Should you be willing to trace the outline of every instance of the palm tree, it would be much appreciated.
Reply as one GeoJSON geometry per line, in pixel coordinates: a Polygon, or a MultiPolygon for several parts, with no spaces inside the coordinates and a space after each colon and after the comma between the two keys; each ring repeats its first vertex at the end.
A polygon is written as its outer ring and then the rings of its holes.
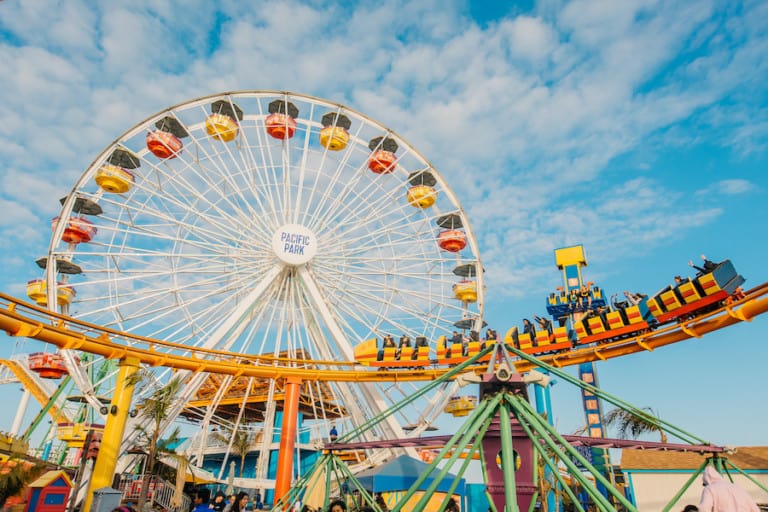
{"type": "Polygon", "coordinates": [[[635,439],[641,435],[647,433],[653,433],[658,432],[662,443],[667,443],[667,436],[659,422],[657,415],[653,409],[649,407],[645,407],[639,410],[639,414],[619,408],[615,408],[607,412],[604,417],[604,425],[615,427],[619,438],[624,439],[635,439]]]}
{"type": "MultiPolygon", "coordinates": [[[[141,489],[137,505],[139,510],[143,510],[148,494],[150,478],[153,474],[159,449],[163,449],[164,444],[160,439],[161,425],[170,413],[182,384],[180,377],[175,377],[167,383],[150,394],[138,407],[140,420],[135,427],[139,434],[139,442],[145,444],[147,455],[141,489]]],[[[145,379],[145,376],[137,376],[137,380],[145,379]]],[[[178,428],[174,433],[178,438],[178,428]]]]}
{"type": "Polygon", "coordinates": [[[244,477],[244,465],[245,459],[252,445],[252,434],[246,430],[240,429],[227,429],[223,435],[221,432],[214,432],[213,437],[218,441],[229,446],[230,440],[232,441],[231,448],[231,452],[240,456],[240,478],[244,477]]]}

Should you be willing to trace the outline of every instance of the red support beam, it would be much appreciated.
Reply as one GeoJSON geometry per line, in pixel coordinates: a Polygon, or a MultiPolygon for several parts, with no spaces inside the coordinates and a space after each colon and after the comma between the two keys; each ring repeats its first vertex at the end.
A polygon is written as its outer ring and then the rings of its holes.
{"type": "Polygon", "coordinates": [[[285,383],[285,393],[278,459],[275,488],[275,501],[279,500],[289,492],[291,484],[293,471],[293,459],[297,432],[299,403],[301,380],[290,376],[285,383]]]}

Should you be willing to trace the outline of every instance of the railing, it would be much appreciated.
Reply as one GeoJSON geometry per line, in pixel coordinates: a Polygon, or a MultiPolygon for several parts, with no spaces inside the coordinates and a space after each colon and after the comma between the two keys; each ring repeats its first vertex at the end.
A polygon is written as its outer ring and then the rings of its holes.
{"type": "MultiPolygon", "coordinates": [[[[172,505],[176,487],[172,484],[157,476],[151,476],[149,480],[149,491],[146,498],[152,503],[159,505],[165,510],[173,512],[185,512],[191,509],[191,499],[186,495],[182,493],[181,504],[176,507],[172,505]]],[[[123,474],[118,476],[116,488],[122,493],[123,501],[129,501],[135,503],[138,499],[141,492],[142,483],[144,475],[123,474]]]]}

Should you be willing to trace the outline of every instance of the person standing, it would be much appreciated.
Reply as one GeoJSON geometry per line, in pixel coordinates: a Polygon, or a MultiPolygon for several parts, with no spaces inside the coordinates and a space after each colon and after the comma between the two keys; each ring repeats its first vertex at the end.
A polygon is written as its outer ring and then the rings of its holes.
{"type": "Polygon", "coordinates": [[[250,499],[247,492],[242,491],[237,494],[235,501],[225,509],[225,512],[241,512],[245,511],[250,499]]]}
{"type": "Polygon", "coordinates": [[[209,512],[210,509],[209,506],[210,491],[207,489],[199,489],[196,493],[193,503],[194,505],[193,512],[209,512]]]}
{"type": "Polygon", "coordinates": [[[705,467],[703,478],[703,483],[704,487],[698,509],[701,512],[760,512],[758,507],[754,501],[745,490],[733,483],[725,480],[712,465],[705,467]]]}
{"type": "Polygon", "coordinates": [[[226,501],[226,497],[224,493],[219,490],[215,495],[213,502],[210,503],[209,509],[215,512],[223,512],[227,504],[226,501]]]}

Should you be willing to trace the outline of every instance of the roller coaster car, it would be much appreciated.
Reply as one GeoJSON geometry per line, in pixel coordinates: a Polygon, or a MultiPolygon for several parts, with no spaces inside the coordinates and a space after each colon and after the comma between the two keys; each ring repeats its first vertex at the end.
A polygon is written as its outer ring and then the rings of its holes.
{"type": "Polygon", "coordinates": [[[723,260],[712,271],[698,275],[692,279],[687,279],[674,286],[666,287],[647,300],[648,309],[660,324],[681,318],[686,318],[704,310],[717,307],[730,296],[744,283],[745,279],[737,273],[730,260],[723,260]]]}
{"type": "Polygon", "coordinates": [[[578,288],[574,288],[570,292],[560,291],[550,294],[547,298],[546,310],[548,314],[555,318],[559,318],[570,315],[572,313],[585,312],[592,308],[596,308],[606,306],[605,296],[602,289],[596,285],[588,289],[588,296],[582,297],[578,288]]]}
{"type": "Polygon", "coordinates": [[[364,366],[369,366],[377,361],[378,353],[377,340],[374,338],[363,341],[354,347],[354,355],[355,361],[364,366]]]}
{"type": "Polygon", "coordinates": [[[567,328],[565,326],[555,328],[551,333],[547,330],[541,329],[536,330],[533,336],[527,333],[518,333],[516,326],[509,330],[505,336],[505,342],[511,343],[517,348],[524,352],[532,355],[552,352],[570,349],[572,345],[567,328]]]}
{"type": "Polygon", "coordinates": [[[630,305],[625,302],[619,303],[607,309],[604,313],[585,318],[574,325],[577,340],[576,344],[585,344],[629,336],[647,329],[656,322],[652,318],[645,303],[630,305]]]}
{"type": "Polygon", "coordinates": [[[430,364],[430,349],[424,337],[416,337],[417,347],[404,347],[401,349],[394,347],[383,347],[379,350],[376,338],[363,341],[354,348],[354,353],[355,361],[360,364],[366,366],[380,367],[407,368],[419,366],[425,366],[430,364]]]}

